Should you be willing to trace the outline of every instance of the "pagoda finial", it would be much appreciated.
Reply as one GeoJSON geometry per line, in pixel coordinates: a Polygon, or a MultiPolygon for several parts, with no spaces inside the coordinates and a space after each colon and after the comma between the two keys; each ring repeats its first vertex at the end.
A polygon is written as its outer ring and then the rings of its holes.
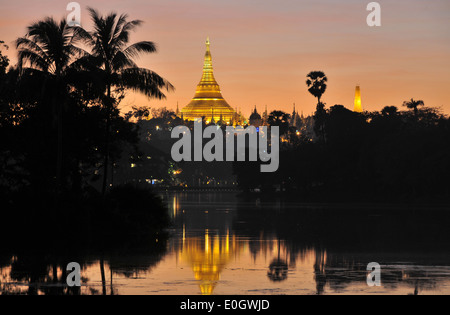
{"type": "Polygon", "coordinates": [[[211,81],[212,82],[208,84],[212,83],[217,85],[214,78],[213,74],[212,59],[210,48],[210,42],[209,37],[207,37],[206,44],[206,49],[204,61],[203,74],[202,79],[200,84],[207,82],[211,81]]]}

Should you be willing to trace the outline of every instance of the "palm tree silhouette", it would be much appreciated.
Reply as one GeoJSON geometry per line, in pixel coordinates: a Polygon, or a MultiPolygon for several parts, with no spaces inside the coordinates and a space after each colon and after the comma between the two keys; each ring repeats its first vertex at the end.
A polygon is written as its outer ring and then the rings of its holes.
{"type": "Polygon", "coordinates": [[[15,43],[18,50],[18,67],[22,77],[34,78],[41,83],[43,94],[43,98],[51,96],[51,104],[53,108],[53,122],[57,130],[57,147],[56,168],[55,199],[57,202],[61,187],[63,155],[62,151],[63,139],[62,133],[63,119],[63,109],[68,93],[70,86],[70,74],[74,67],[74,62],[87,54],[84,50],[75,46],[72,29],[69,27],[64,19],[58,22],[48,17],[43,20],[33,23],[28,28],[28,33],[23,37],[18,38],[15,43]]]}
{"type": "Polygon", "coordinates": [[[141,93],[150,98],[164,99],[165,95],[161,90],[173,91],[174,87],[168,81],[149,69],[138,67],[134,60],[142,53],[153,53],[157,51],[155,44],[149,41],[141,41],[128,46],[130,33],[143,23],[139,20],[128,21],[128,16],[124,14],[118,15],[114,12],[104,16],[94,9],[88,7],[94,26],[94,32],[89,32],[80,27],[75,28],[75,33],[91,50],[91,55],[84,59],[88,65],[96,67],[91,71],[96,71],[101,82],[103,93],[101,98],[103,107],[107,112],[105,136],[104,170],[103,175],[102,194],[105,195],[107,188],[111,125],[111,115],[117,104],[113,89],[117,91],[130,89],[141,93]]]}
{"type": "Polygon", "coordinates": [[[412,99],[403,103],[403,106],[407,107],[408,109],[412,109],[414,110],[414,114],[417,118],[418,114],[418,108],[419,106],[423,106],[425,105],[423,100],[414,100],[412,97],[412,99]]]}
{"type": "Polygon", "coordinates": [[[324,94],[327,88],[327,84],[328,79],[324,72],[320,71],[312,71],[307,75],[307,79],[306,83],[308,87],[308,91],[315,97],[318,99],[318,104],[320,104],[322,95],[324,94]]]}
{"type": "Polygon", "coordinates": [[[327,85],[328,79],[323,71],[312,71],[307,75],[307,79],[306,83],[308,87],[308,91],[315,97],[318,99],[318,102],[315,115],[314,114],[315,122],[315,132],[321,137],[323,142],[325,142],[325,132],[324,128],[326,111],[325,110],[325,104],[321,102],[321,98],[327,89],[327,85]]]}

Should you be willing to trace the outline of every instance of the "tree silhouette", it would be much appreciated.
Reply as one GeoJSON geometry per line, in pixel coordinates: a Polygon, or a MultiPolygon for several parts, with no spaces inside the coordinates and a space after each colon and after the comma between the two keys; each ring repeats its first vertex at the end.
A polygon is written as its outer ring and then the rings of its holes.
{"type": "Polygon", "coordinates": [[[114,87],[118,91],[129,89],[139,92],[150,98],[164,99],[165,95],[161,90],[173,91],[174,87],[166,80],[151,70],[138,67],[134,60],[142,53],[153,53],[157,50],[155,44],[149,41],[141,41],[128,46],[130,33],[143,23],[139,20],[128,21],[128,16],[124,14],[118,15],[114,12],[103,17],[96,9],[88,8],[94,25],[94,32],[89,32],[80,27],[76,28],[75,33],[91,50],[91,55],[83,60],[87,68],[95,66],[97,74],[103,91],[102,100],[103,107],[107,110],[104,156],[102,194],[105,195],[107,187],[109,157],[110,153],[111,113],[118,104],[117,100],[113,97],[114,87]]]}
{"type": "Polygon", "coordinates": [[[70,73],[75,61],[85,55],[85,51],[73,45],[74,40],[72,30],[63,18],[59,23],[52,18],[47,17],[43,20],[32,24],[28,27],[28,33],[23,37],[16,39],[16,47],[18,50],[18,67],[22,76],[35,78],[42,83],[42,89],[47,93],[51,93],[51,103],[53,108],[54,124],[57,130],[56,182],[55,187],[56,197],[57,199],[61,188],[62,154],[62,149],[63,141],[62,137],[63,115],[63,108],[65,104],[70,84],[70,73]]]}
{"type": "Polygon", "coordinates": [[[290,124],[290,114],[288,114],[282,111],[272,111],[269,116],[268,120],[268,124],[271,126],[278,126],[280,129],[280,135],[284,135],[288,132],[290,124]]]}
{"type": "Polygon", "coordinates": [[[325,104],[321,102],[317,105],[316,111],[314,115],[314,131],[319,138],[323,142],[325,142],[325,125],[327,114],[327,112],[325,108],[325,104]]]}
{"type": "Polygon", "coordinates": [[[414,114],[417,118],[418,114],[418,108],[419,106],[423,106],[425,105],[423,100],[414,100],[412,97],[412,99],[403,103],[403,106],[408,107],[406,108],[411,109],[414,111],[414,114]]]}
{"type": "Polygon", "coordinates": [[[317,135],[325,142],[325,137],[324,126],[326,114],[325,108],[325,104],[321,102],[321,98],[327,89],[327,85],[328,79],[323,71],[312,71],[307,75],[307,79],[306,83],[309,91],[312,95],[318,99],[318,102],[315,115],[314,116],[315,120],[315,124],[314,129],[317,135]]]}
{"type": "Polygon", "coordinates": [[[280,282],[286,280],[288,276],[288,266],[286,260],[282,259],[281,259],[280,255],[281,245],[281,241],[282,240],[278,239],[278,254],[277,258],[273,260],[269,266],[269,271],[267,272],[267,276],[271,281],[276,282],[280,282]]]}
{"type": "Polygon", "coordinates": [[[327,85],[328,79],[323,71],[312,71],[307,75],[307,79],[306,83],[308,88],[308,90],[312,95],[318,99],[318,104],[320,104],[322,95],[324,94],[327,88],[327,85]]]}
{"type": "Polygon", "coordinates": [[[395,106],[387,106],[383,108],[381,112],[383,116],[394,116],[398,114],[398,108],[395,106]]]}
{"type": "MultiPolygon", "coordinates": [[[[9,64],[9,59],[8,57],[3,55],[0,49],[0,75],[2,75],[6,73],[6,70],[9,64]]],[[[0,40],[0,46],[4,46],[6,49],[6,51],[9,47],[8,46],[3,43],[5,42],[0,40]]]]}

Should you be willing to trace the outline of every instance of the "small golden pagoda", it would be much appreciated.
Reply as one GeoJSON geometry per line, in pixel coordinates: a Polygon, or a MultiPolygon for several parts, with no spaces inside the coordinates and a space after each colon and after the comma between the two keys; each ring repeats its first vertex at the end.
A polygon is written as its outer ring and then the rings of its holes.
{"type": "Polygon", "coordinates": [[[235,110],[227,103],[223,97],[219,86],[214,77],[213,71],[212,60],[210,49],[210,42],[208,36],[206,43],[206,51],[204,61],[203,74],[200,82],[197,87],[194,97],[188,105],[181,110],[181,116],[185,120],[193,121],[198,118],[204,118],[207,123],[222,121],[226,123],[233,124],[233,122],[236,118],[235,110]]]}
{"type": "Polygon", "coordinates": [[[356,87],[355,94],[354,111],[355,112],[359,113],[363,113],[363,111],[361,99],[361,92],[360,87],[358,84],[356,87]]]}

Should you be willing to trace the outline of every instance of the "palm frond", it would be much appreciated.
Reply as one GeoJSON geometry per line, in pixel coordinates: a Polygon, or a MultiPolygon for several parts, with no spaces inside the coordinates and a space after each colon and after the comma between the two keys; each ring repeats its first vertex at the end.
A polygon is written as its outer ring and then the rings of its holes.
{"type": "Polygon", "coordinates": [[[28,38],[24,37],[20,37],[15,41],[16,49],[21,50],[26,49],[30,51],[31,52],[33,52],[41,57],[45,60],[48,60],[49,58],[46,52],[35,42],[28,38]]]}
{"type": "Polygon", "coordinates": [[[113,31],[111,35],[112,40],[116,40],[119,36],[123,29],[123,27],[127,22],[128,15],[126,14],[122,14],[117,18],[117,22],[116,19],[116,17],[114,17],[115,22],[115,26],[113,27],[113,31]]]}
{"type": "Polygon", "coordinates": [[[118,51],[115,55],[112,61],[113,70],[118,71],[128,68],[135,68],[139,67],[137,65],[132,59],[125,55],[125,53],[121,51],[118,51]]]}
{"type": "Polygon", "coordinates": [[[94,25],[93,25],[96,32],[98,32],[100,31],[103,24],[102,19],[100,13],[96,10],[90,7],[88,7],[87,10],[88,10],[94,25]]]}
{"type": "Polygon", "coordinates": [[[125,23],[120,33],[116,38],[117,42],[124,43],[126,43],[125,44],[129,42],[129,33],[132,31],[134,31],[136,27],[140,26],[143,22],[144,21],[138,20],[135,20],[125,23]]]}
{"type": "Polygon", "coordinates": [[[95,45],[95,41],[91,33],[90,33],[83,28],[78,26],[74,26],[76,27],[72,27],[73,33],[73,43],[76,44],[81,43],[88,46],[93,46],[95,45]]]}
{"type": "Polygon", "coordinates": [[[149,41],[142,41],[137,43],[133,44],[128,47],[123,51],[126,56],[130,58],[136,58],[142,53],[153,53],[157,51],[156,45],[153,42],[149,41]]]}
{"type": "Polygon", "coordinates": [[[130,68],[122,71],[120,75],[120,82],[123,87],[139,92],[145,95],[150,98],[165,99],[166,97],[164,93],[160,90],[164,89],[167,91],[173,91],[175,88],[171,83],[164,79],[154,72],[148,69],[142,68],[130,68]]]}
{"type": "Polygon", "coordinates": [[[50,72],[51,64],[43,57],[38,54],[34,51],[26,48],[23,48],[18,51],[18,63],[19,69],[23,69],[25,64],[28,62],[30,67],[42,71],[50,72]]]}

